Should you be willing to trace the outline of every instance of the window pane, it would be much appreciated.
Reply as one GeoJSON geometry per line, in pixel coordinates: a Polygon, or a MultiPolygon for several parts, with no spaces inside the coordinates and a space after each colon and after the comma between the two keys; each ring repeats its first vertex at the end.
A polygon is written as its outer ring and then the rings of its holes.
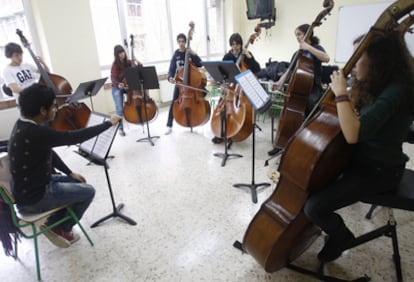
{"type": "Polygon", "coordinates": [[[209,0],[207,9],[208,17],[208,21],[209,27],[208,25],[209,32],[208,32],[210,59],[220,59],[224,56],[224,51],[227,45],[225,43],[226,41],[224,37],[224,30],[223,23],[224,15],[222,15],[222,10],[223,0],[209,0]]]}
{"type": "Polygon", "coordinates": [[[97,49],[99,60],[101,67],[105,69],[104,76],[109,76],[109,70],[114,58],[113,51],[114,45],[123,44],[120,35],[120,28],[118,14],[117,3],[113,0],[90,0],[91,10],[93,11],[92,18],[94,26],[97,49]]]}
{"type": "Polygon", "coordinates": [[[193,1],[195,0],[172,0],[174,1],[169,1],[170,5],[172,26],[172,30],[174,41],[174,47],[177,47],[175,39],[177,34],[183,33],[187,36],[190,29],[189,25],[190,21],[193,21],[195,25],[194,33],[193,34],[193,38],[190,44],[191,48],[196,51],[199,56],[207,56],[206,43],[205,16],[204,11],[204,0],[193,1]]]}
{"type": "Polygon", "coordinates": [[[164,65],[157,66],[157,72],[161,71],[165,72],[168,66],[168,62],[171,56],[171,38],[169,34],[167,12],[165,2],[165,0],[152,0],[150,1],[142,1],[139,5],[135,6],[140,8],[141,17],[128,16],[126,20],[126,26],[128,37],[132,34],[135,36],[135,43],[134,56],[140,61],[146,64],[154,64],[164,60],[164,65]]]}
{"type": "Polygon", "coordinates": [[[30,40],[31,37],[29,31],[24,12],[22,1],[17,0],[2,0],[2,5],[0,11],[0,65],[1,71],[8,62],[9,64],[9,59],[5,58],[4,53],[4,49],[6,44],[10,42],[14,42],[20,44],[19,38],[16,34],[16,29],[18,28],[22,30],[24,35],[30,40]]]}

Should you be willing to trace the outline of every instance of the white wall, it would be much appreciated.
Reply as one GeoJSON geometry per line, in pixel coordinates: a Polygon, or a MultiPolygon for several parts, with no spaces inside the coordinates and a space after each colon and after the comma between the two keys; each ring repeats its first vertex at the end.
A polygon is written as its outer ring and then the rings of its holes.
{"type": "MultiPolygon", "coordinates": [[[[74,91],[79,83],[100,78],[101,77],[92,20],[89,1],[81,0],[72,0],[68,1],[58,0],[30,0],[36,26],[39,34],[42,51],[53,73],[61,75],[69,81],[74,91]]],[[[94,110],[106,113],[113,110],[113,103],[110,94],[102,91],[93,100],[94,110]]],[[[89,104],[88,98],[81,101],[89,104]]]]}

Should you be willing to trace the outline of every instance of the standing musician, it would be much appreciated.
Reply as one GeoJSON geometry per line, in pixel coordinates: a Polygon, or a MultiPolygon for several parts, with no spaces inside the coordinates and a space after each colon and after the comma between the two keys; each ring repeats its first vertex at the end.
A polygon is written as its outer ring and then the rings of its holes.
{"type": "MultiPolygon", "coordinates": [[[[21,116],[16,122],[12,131],[8,148],[13,185],[12,190],[18,209],[27,212],[39,213],[64,205],[68,205],[72,207],[79,220],[90,204],[95,194],[95,189],[87,183],[83,176],[70,170],[54,151],[53,147],[78,144],[95,136],[118,123],[121,117],[112,117],[110,121],[106,121],[98,125],[77,130],[67,131],[56,130],[47,126],[42,126],[44,122],[52,121],[55,117],[57,109],[55,92],[50,88],[36,83],[22,91],[19,97],[19,101],[21,116]],[[66,175],[57,175],[51,174],[52,168],[59,170],[66,175]]],[[[76,222],[71,221],[66,222],[44,233],[50,241],[59,247],[68,247],[79,239],[79,235],[71,231],[76,222]]],[[[65,209],[51,215],[41,229],[58,221],[66,215],[65,209]]]]}
{"type": "MultiPolygon", "coordinates": [[[[176,41],[177,39],[178,49],[174,53],[170,61],[169,69],[168,74],[168,81],[175,84],[175,78],[174,80],[176,74],[180,69],[184,67],[185,63],[185,57],[187,38],[185,34],[181,33],[177,35],[176,41]]],[[[174,101],[178,100],[179,94],[179,89],[176,85],[174,88],[173,97],[169,110],[167,122],[167,129],[165,135],[171,134],[172,130],[174,116],[173,115],[173,109],[174,101]]],[[[201,59],[196,52],[190,49],[190,58],[193,64],[197,67],[202,67],[202,63],[201,59]]]]}
{"type": "MultiPolygon", "coordinates": [[[[305,112],[305,116],[309,114],[312,109],[318,101],[323,94],[322,83],[322,62],[328,63],[330,59],[329,55],[325,52],[324,48],[319,44],[319,38],[313,35],[313,30],[308,42],[304,41],[304,37],[306,33],[310,26],[307,24],[302,24],[295,29],[295,35],[297,40],[299,44],[299,49],[304,50],[303,55],[307,57],[312,58],[313,62],[313,70],[314,78],[313,87],[309,96],[308,101],[305,112]]],[[[280,89],[281,85],[285,82],[288,75],[289,75],[286,71],[280,78],[273,86],[274,89],[280,89]]],[[[279,148],[274,148],[267,153],[270,155],[275,155],[279,150],[279,148]]],[[[295,65],[297,61],[292,61],[289,63],[295,65]]],[[[291,57],[294,58],[296,53],[291,57]]]]}
{"type": "MultiPolygon", "coordinates": [[[[113,100],[115,105],[115,111],[118,116],[123,116],[124,100],[124,94],[126,93],[127,85],[125,84],[124,69],[132,66],[132,61],[128,59],[127,55],[124,49],[121,45],[116,45],[114,48],[114,61],[112,64],[111,71],[112,93],[113,100]]],[[[122,137],[126,135],[124,129],[122,119],[119,126],[119,133],[122,137]]],[[[141,63],[137,61],[137,65],[141,63]]]]}
{"type": "MultiPolygon", "coordinates": [[[[3,72],[4,81],[6,86],[11,90],[16,101],[18,104],[18,97],[21,91],[26,88],[35,83],[39,81],[39,71],[36,67],[32,65],[27,63],[23,63],[23,51],[20,45],[10,42],[5,47],[5,54],[6,58],[10,59],[10,63],[6,66],[3,72]]],[[[37,58],[47,72],[50,70],[41,57],[37,57],[37,58]]]]}
{"type": "Polygon", "coordinates": [[[377,35],[367,46],[355,66],[351,89],[347,92],[347,80],[341,72],[334,72],[331,76],[331,88],[334,93],[340,126],[347,143],[355,144],[350,164],[338,179],[320,191],[310,196],[304,207],[304,211],[308,218],[329,236],[323,248],[318,254],[318,259],[324,262],[332,261],[339,257],[344,249],[353,241],[354,235],[346,226],[342,218],[335,211],[372,196],[394,190],[399,186],[408,158],[402,151],[402,144],[405,138],[414,115],[414,67],[411,57],[403,38],[396,32],[385,35],[377,35]]]}
{"type": "MultiPolygon", "coordinates": [[[[241,35],[238,33],[233,33],[229,39],[229,44],[231,48],[224,56],[222,60],[230,60],[236,63],[240,55],[241,56],[244,55],[243,62],[247,67],[249,69],[255,74],[260,71],[260,65],[255,59],[252,53],[247,49],[243,47],[243,41],[241,35]]],[[[223,137],[214,137],[212,140],[213,143],[218,144],[223,142],[223,137]]]]}

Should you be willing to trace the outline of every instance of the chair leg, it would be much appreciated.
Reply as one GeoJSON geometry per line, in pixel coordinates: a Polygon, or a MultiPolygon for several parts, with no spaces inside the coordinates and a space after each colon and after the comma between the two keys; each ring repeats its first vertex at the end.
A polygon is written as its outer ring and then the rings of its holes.
{"type": "Polygon", "coordinates": [[[93,242],[87,233],[82,225],[78,219],[76,215],[73,211],[72,208],[68,207],[67,206],[67,210],[73,219],[80,228],[83,233],[89,242],[91,246],[94,246],[94,244],[93,242]]]}
{"type": "Polygon", "coordinates": [[[34,236],[33,237],[35,253],[36,268],[37,276],[38,281],[41,281],[41,276],[40,263],[38,249],[38,240],[36,227],[34,223],[31,224],[31,225],[33,232],[34,236]]]}
{"type": "Polygon", "coordinates": [[[16,260],[18,257],[18,233],[15,233],[13,234],[14,238],[14,248],[12,257],[16,260]]]}
{"type": "Polygon", "coordinates": [[[390,219],[389,223],[390,225],[391,223],[392,227],[390,234],[392,240],[393,250],[393,258],[395,265],[396,273],[397,277],[397,281],[401,282],[402,280],[401,258],[400,256],[398,242],[396,227],[396,223],[393,217],[392,210],[390,210],[390,219]]]}
{"type": "Polygon", "coordinates": [[[373,212],[377,207],[377,205],[373,205],[375,204],[371,205],[371,206],[368,212],[365,217],[366,219],[370,219],[372,218],[372,214],[373,212]]]}

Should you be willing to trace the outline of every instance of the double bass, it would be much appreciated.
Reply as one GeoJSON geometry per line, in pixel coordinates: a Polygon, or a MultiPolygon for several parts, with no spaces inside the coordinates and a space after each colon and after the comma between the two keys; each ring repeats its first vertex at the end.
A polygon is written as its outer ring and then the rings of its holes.
{"type": "MultiPolygon", "coordinates": [[[[303,55],[303,50],[298,50],[291,62],[298,62],[295,64],[290,64],[284,81],[280,83],[278,91],[282,91],[285,81],[289,81],[288,87],[286,91],[286,97],[279,120],[277,133],[274,143],[274,147],[281,150],[284,149],[290,137],[299,129],[305,118],[305,112],[308,101],[308,98],[312,90],[314,81],[313,64],[313,59],[303,55]]],[[[320,12],[307,31],[304,37],[305,42],[309,40],[314,28],[321,25],[323,20],[331,11],[334,5],[333,0],[327,1],[325,0],[323,6],[325,9],[320,12]]]]}
{"type": "MultiPolygon", "coordinates": [[[[155,120],[158,114],[158,109],[156,104],[152,98],[150,98],[148,90],[140,91],[142,90],[127,90],[127,101],[125,102],[123,111],[125,119],[130,123],[141,124],[155,120]]],[[[132,67],[138,67],[135,62],[134,49],[135,45],[134,40],[134,35],[130,34],[131,59],[131,63],[132,67]]]]}
{"type": "Polygon", "coordinates": [[[207,80],[206,75],[199,70],[190,60],[190,44],[195,27],[194,22],[190,22],[190,29],[187,38],[187,44],[185,54],[185,58],[184,67],[179,70],[175,76],[175,80],[179,89],[179,95],[177,100],[173,104],[173,115],[176,122],[184,127],[189,127],[192,129],[193,127],[205,124],[210,119],[210,105],[204,98],[204,90],[207,80]]]}
{"type": "MultiPolygon", "coordinates": [[[[245,251],[253,256],[260,265],[268,272],[274,272],[284,267],[294,260],[307,249],[319,233],[319,229],[308,220],[303,211],[303,207],[309,195],[334,180],[348,163],[352,148],[344,139],[340,126],[332,90],[328,89],[319,102],[320,106],[317,112],[306,120],[302,126],[288,142],[279,166],[280,178],[276,188],[272,195],[263,203],[259,211],[250,223],[245,233],[242,246],[245,251]]],[[[381,15],[367,34],[344,67],[343,72],[345,76],[349,74],[369,43],[377,36],[394,30],[399,20],[404,17],[410,17],[410,13],[414,10],[414,0],[398,0],[389,6],[381,15]]]]}
{"type": "MultiPolygon", "coordinates": [[[[222,129],[221,116],[224,111],[226,114],[226,137],[236,142],[243,141],[252,133],[253,127],[253,111],[251,103],[243,93],[240,86],[237,84],[230,84],[225,90],[226,99],[221,99],[220,101],[214,110],[211,122],[211,128],[215,137],[222,137],[222,129]]],[[[255,31],[249,38],[244,47],[244,50],[248,48],[249,44],[253,44],[260,34],[261,30],[260,26],[256,26],[255,31]]],[[[241,71],[247,70],[248,68],[244,62],[244,55],[240,54],[236,62],[235,62],[241,71]]]]}
{"type": "Polygon", "coordinates": [[[49,73],[45,70],[30,47],[30,44],[23,34],[21,30],[17,29],[16,33],[19,37],[24,47],[28,50],[38,69],[41,75],[39,83],[47,86],[52,89],[56,96],[58,108],[55,118],[51,123],[51,127],[52,127],[58,130],[73,130],[85,127],[89,118],[91,110],[83,103],[77,103],[65,104],[66,98],[71,95],[72,89],[68,81],[61,76],[49,73]]]}

